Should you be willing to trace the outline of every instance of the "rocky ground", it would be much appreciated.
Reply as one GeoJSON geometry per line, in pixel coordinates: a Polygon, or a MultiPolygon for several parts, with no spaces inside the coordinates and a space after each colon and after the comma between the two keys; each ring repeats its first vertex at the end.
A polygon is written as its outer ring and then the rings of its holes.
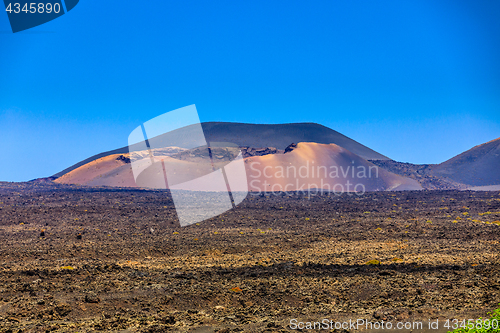
{"type": "Polygon", "coordinates": [[[498,307],[500,300],[500,192],[455,191],[381,192],[361,195],[332,195],[250,196],[234,210],[202,223],[183,228],[179,227],[169,192],[126,189],[90,188],[42,183],[0,183],[0,332],[215,332],[239,332],[290,331],[290,320],[311,321],[327,318],[334,320],[361,319],[399,321],[457,318],[477,318],[498,307]]]}
{"type": "Polygon", "coordinates": [[[432,164],[415,164],[399,162],[392,160],[370,160],[370,162],[393,173],[416,180],[421,184],[424,189],[433,190],[464,190],[471,186],[457,182],[443,176],[435,174],[434,169],[438,165],[432,164]]]}

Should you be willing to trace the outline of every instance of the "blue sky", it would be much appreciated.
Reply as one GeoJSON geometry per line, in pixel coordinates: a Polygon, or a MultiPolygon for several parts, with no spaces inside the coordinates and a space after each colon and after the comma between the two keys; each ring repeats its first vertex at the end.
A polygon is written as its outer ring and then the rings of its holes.
{"type": "Polygon", "coordinates": [[[259,123],[316,122],[330,127],[398,161],[417,163],[439,163],[478,144],[500,137],[500,1],[238,1],[166,1],[82,0],[71,12],[44,25],[16,34],[11,32],[6,13],[0,13],[0,148],[4,157],[0,166],[0,181],[21,181],[50,175],[94,154],[126,145],[129,133],[141,123],[165,112],[195,103],[202,121],[226,121],[259,123]]]}

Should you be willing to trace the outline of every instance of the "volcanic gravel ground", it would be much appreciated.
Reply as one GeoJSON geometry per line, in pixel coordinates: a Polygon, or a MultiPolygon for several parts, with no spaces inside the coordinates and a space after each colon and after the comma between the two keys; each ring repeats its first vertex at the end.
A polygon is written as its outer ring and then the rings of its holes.
{"type": "Polygon", "coordinates": [[[116,332],[238,332],[289,331],[290,320],[312,321],[324,318],[343,320],[364,318],[373,321],[399,321],[456,318],[479,318],[498,306],[500,299],[500,192],[455,191],[378,192],[361,195],[278,195],[250,196],[234,210],[196,225],[180,228],[169,192],[127,189],[95,188],[38,183],[0,183],[0,332],[82,332],[93,331],[116,332]]]}

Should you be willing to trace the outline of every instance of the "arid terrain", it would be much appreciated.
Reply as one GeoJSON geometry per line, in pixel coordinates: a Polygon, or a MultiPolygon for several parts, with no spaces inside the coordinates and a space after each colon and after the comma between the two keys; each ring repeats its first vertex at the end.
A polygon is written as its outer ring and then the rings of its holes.
{"type": "Polygon", "coordinates": [[[74,186],[41,181],[28,183],[0,183],[0,332],[240,332],[290,331],[290,320],[312,321],[327,318],[334,320],[359,319],[399,321],[456,318],[479,318],[500,304],[500,192],[440,191],[378,192],[361,195],[308,194],[249,196],[235,209],[199,224],[180,228],[168,191],[74,186]]]}

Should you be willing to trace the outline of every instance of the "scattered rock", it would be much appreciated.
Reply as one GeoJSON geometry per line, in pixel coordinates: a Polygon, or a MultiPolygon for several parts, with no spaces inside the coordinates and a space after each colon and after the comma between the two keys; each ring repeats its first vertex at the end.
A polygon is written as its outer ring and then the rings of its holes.
{"type": "Polygon", "coordinates": [[[123,162],[127,164],[130,164],[131,163],[131,159],[130,158],[123,155],[120,155],[116,160],[122,161],[123,162]]]}
{"type": "Polygon", "coordinates": [[[100,298],[94,293],[90,293],[85,295],[85,302],[88,303],[98,303],[100,302],[100,298]]]}

